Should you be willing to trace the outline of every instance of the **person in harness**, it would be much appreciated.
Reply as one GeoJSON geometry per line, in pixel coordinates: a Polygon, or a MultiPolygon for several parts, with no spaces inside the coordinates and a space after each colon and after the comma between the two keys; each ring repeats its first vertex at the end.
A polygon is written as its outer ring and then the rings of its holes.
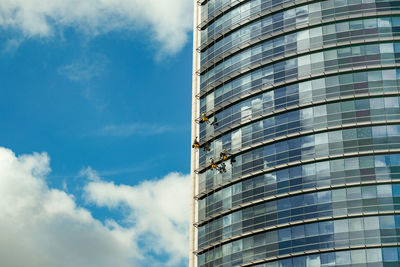
{"type": "Polygon", "coordinates": [[[199,148],[200,146],[199,142],[198,141],[197,137],[196,136],[192,145],[192,148],[199,148]]]}
{"type": "Polygon", "coordinates": [[[227,151],[226,149],[223,149],[220,154],[220,159],[224,161],[228,160],[228,159],[230,155],[227,151]]]}
{"type": "Polygon", "coordinates": [[[204,111],[201,115],[200,122],[203,123],[203,122],[208,123],[209,122],[209,118],[207,116],[205,112],[204,111]]]}
{"type": "Polygon", "coordinates": [[[214,161],[215,160],[211,158],[210,160],[211,168],[212,169],[217,169],[218,166],[217,165],[214,161]]]}

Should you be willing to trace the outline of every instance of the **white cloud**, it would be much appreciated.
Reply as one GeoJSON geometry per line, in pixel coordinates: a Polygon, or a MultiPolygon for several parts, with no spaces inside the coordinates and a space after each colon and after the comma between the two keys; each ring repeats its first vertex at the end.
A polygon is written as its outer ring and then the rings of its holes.
{"type": "Polygon", "coordinates": [[[88,169],[85,174],[91,175],[85,191],[90,201],[97,205],[106,206],[112,209],[124,204],[129,212],[126,219],[130,223],[123,226],[114,221],[101,222],[93,217],[88,209],[77,206],[74,196],[67,194],[63,191],[49,188],[44,180],[50,171],[49,158],[45,153],[21,156],[17,157],[12,151],[0,147],[0,266],[37,267],[47,267],[54,266],[67,267],[74,266],[78,267],[143,266],[150,266],[154,261],[149,253],[168,253],[172,264],[186,259],[187,240],[186,229],[188,223],[187,196],[189,177],[177,174],[171,174],[158,181],[145,182],[137,186],[126,186],[103,182],[92,169],[88,169]],[[151,227],[161,226],[157,231],[151,227]],[[166,233],[161,231],[166,229],[170,231],[166,233]],[[159,241],[154,244],[154,237],[159,241]],[[176,193],[179,189],[183,193],[176,193]]]}
{"type": "Polygon", "coordinates": [[[63,66],[58,69],[59,73],[67,78],[72,81],[83,82],[88,82],[94,78],[99,77],[105,72],[108,62],[108,58],[101,54],[97,54],[90,57],[86,56],[79,61],[69,64],[63,66]]]}
{"type": "Polygon", "coordinates": [[[178,127],[173,127],[165,125],[150,124],[138,123],[127,123],[125,124],[109,124],[97,130],[89,135],[100,136],[106,136],[119,137],[137,135],[157,135],[166,133],[179,131],[181,129],[178,127]]]}
{"type": "Polygon", "coordinates": [[[192,1],[181,0],[70,0],[0,0],[0,27],[19,31],[26,37],[46,37],[53,36],[57,31],[66,27],[74,27],[89,35],[96,35],[115,30],[129,31],[139,29],[148,30],[152,39],[161,43],[163,52],[174,53],[180,50],[187,40],[187,33],[192,29],[192,1]]]}
{"type": "Polygon", "coordinates": [[[171,173],[163,178],[162,180],[146,181],[135,187],[123,185],[116,185],[112,182],[107,182],[103,181],[93,173],[93,170],[88,169],[87,174],[92,181],[85,188],[86,196],[88,200],[97,205],[107,207],[113,209],[120,207],[125,207],[130,211],[126,221],[133,224],[136,232],[140,234],[139,238],[146,244],[146,247],[150,247],[158,253],[166,253],[170,255],[169,265],[175,266],[184,258],[188,255],[188,235],[190,194],[189,185],[189,177],[176,173],[171,173]]]}

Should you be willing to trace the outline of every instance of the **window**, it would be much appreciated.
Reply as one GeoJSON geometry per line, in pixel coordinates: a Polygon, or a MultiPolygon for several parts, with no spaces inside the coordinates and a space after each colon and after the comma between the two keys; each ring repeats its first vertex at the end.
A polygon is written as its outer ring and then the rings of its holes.
{"type": "Polygon", "coordinates": [[[314,224],[306,224],[305,227],[305,234],[307,237],[310,236],[315,236],[319,235],[319,233],[318,224],[312,223],[314,224]]]}
{"type": "Polygon", "coordinates": [[[321,51],[320,53],[311,54],[311,62],[312,64],[319,63],[324,61],[324,55],[321,51]]]}
{"type": "Polygon", "coordinates": [[[378,262],[382,261],[382,256],[381,249],[368,249],[366,254],[367,258],[367,262],[378,262]]]}
{"type": "Polygon", "coordinates": [[[355,101],[355,105],[357,110],[360,110],[369,109],[370,105],[369,107],[369,100],[367,99],[361,99],[363,100],[359,100],[355,101]]]}
{"type": "Polygon", "coordinates": [[[371,157],[364,157],[360,158],[360,168],[370,168],[374,167],[374,159],[371,155],[371,157]]]}
{"type": "Polygon", "coordinates": [[[348,251],[345,251],[341,252],[336,252],[336,264],[339,265],[344,265],[349,264],[351,263],[351,259],[350,252],[348,251]]]}
{"type": "MultiPolygon", "coordinates": [[[[320,255],[309,255],[311,256],[307,256],[306,261],[306,265],[304,266],[310,267],[317,267],[321,266],[320,255]]],[[[301,265],[303,266],[305,265],[301,265]]]]}
{"type": "Polygon", "coordinates": [[[352,264],[359,264],[366,263],[366,255],[365,250],[352,250],[351,253],[351,258],[352,264]]]}
{"type": "Polygon", "coordinates": [[[358,138],[362,139],[371,138],[372,136],[372,132],[371,128],[358,128],[357,130],[357,134],[358,138]]]}
{"type": "Polygon", "coordinates": [[[347,158],[343,161],[345,161],[345,169],[348,170],[355,169],[359,169],[359,162],[358,158],[347,158]]]}
{"type": "Polygon", "coordinates": [[[322,133],[324,134],[319,134],[315,135],[315,145],[325,144],[328,143],[328,134],[326,133],[322,133]]]}
{"type": "Polygon", "coordinates": [[[334,60],[338,58],[337,54],[337,50],[327,50],[329,51],[324,51],[324,57],[326,61],[333,60],[334,60]]]}
{"type": "Polygon", "coordinates": [[[377,20],[374,18],[370,18],[372,19],[365,19],[364,22],[364,27],[367,28],[377,28],[377,20]]]}
{"type": "Polygon", "coordinates": [[[324,266],[335,266],[335,253],[324,253],[320,255],[321,265],[324,266]]]}
{"type": "Polygon", "coordinates": [[[367,230],[375,230],[379,229],[379,218],[377,217],[365,217],[363,218],[364,222],[364,229],[367,230]]]}
{"type": "Polygon", "coordinates": [[[379,44],[380,49],[380,53],[389,53],[393,54],[394,52],[393,44],[389,43],[382,43],[384,44],[379,44]]]}
{"type": "Polygon", "coordinates": [[[323,28],[320,27],[316,28],[310,29],[310,36],[311,38],[320,37],[323,35],[322,30],[322,29],[323,28]]]}
{"type": "Polygon", "coordinates": [[[329,162],[318,162],[317,164],[316,162],[316,167],[318,174],[329,172],[330,170],[329,162]]]}
{"type": "Polygon", "coordinates": [[[362,187],[362,197],[363,199],[367,199],[376,198],[377,195],[376,186],[365,186],[367,187],[362,187]]]}
{"type": "Polygon", "coordinates": [[[382,248],[383,253],[383,260],[386,262],[391,262],[398,261],[398,255],[397,248],[393,247],[388,247],[390,248],[382,248]]]}
{"type": "Polygon", "coordinates": [[[400,185],[398,184],[394,184],[392,185],[393,195],[395,197],[399,197],[400,195],[400,185]]]}
{"type": "Polygon", "coordinates": [[[354,20],[349,22],[349,26],[350,30],[355,30],[362,29],[363,27],[363,21],[361,20],[354,20]]]}
{"type": "Polygon", "coordinates": [[[316,193],[312,193],[314,194],[308,194],[304,195],[304,203],[307,207],[308,206],[314,205],[318,203],[318,198],[316,193]]]}
{"type": "Polygon", "coordinates": [[[370,100],[369,98],[371,108],[374,109],[380,109],[384,108],[384,99],[382,98],[371,98],[370,100]]]}
{"type": "Polygon", "coordinates": [[[395,97],[388,97],[384,99],[386,109],[387,108],[398,108],[399,106],[399,98],[395,97]]]}
{"type": "Polygon", "coordinates": [[[319,234],[321,235],[333,233],[333,223],[332,221],[329,221],[325,222],[320,222],[319,225],[319,234]]]}
{"type": "Polygon", "coordinates": [[[378,197],[382,198],[385,197],[392,197],[392,186],[390,185],[378,185],[377,187],[377,191],[378,197]]]}
{"type": "Polygon", "coordinates": [[[352,84],[353,82],[353,75],[351,74],[343,74],[345,75],[340,75],[339,78],[339,83],[342,85],[348,84],[352,84]]]}
{"type": "Polygon", "coordinates": [[[305,234],[305,232],[304,225],[300,225],[298,226],[292,227],[291,232],[292,239],[295,239],[304,238],[305,234]]]}
{"type": "Polygon", "coordinates": [[[382,73],[383,80],[396,80],[396,71],[394,70],[383,70],[382,73]]]}
{"type": "Polygon", "coordinates": [[[335,233],[344,233],[349,231],[348,225],[348,221],[346,220],[336,220],[335,219],[334,224],[335,233]]]}
{"type": "Polygon", "coordinates": [[[331,191],[326,191],[324,192],[318,192],[318,203],[327,203],[332,201],[331,195],[331,191]]]}
{"type": "MultiPolygon", "coordinates": [[[[378,54],[380,53],[379,48],[379,46],[375,45],[368,45],[364,47],[366,48],[366,54],[369,55],[373,55],[378,54]]],[[[378,72],[380,73],[379,71],[375,71],[378,73],[378,72]]]]}
{"type": "Polygon", "coordinates": [[[395,227],[395,221],[393,216],[382,216],[379,218],[380,224],[380,228],[383,229],[394,229],[395,227]]]}
{"type": "Polygon", "coordinates": [[[390,18],[378,18],[378,27],[391,27],[391,25],[390,18]]]}
{"type": "Polygon", "coordinates": [[[354,111],[355,109],[355,105],[354,101],[344,101],[346,102],[341,102],[341,109],[343,112],[350,111],[354,111]]]}
{"type": "Polygon", "coordinates": [[[336,30],[337,32],[341,32],[348,31],[349,29],[349,22],[343,22],[341,23],[337,23],[336,26],[336,30]]]}
{"type": "Polygon", "coordinates": [[[361,199],[361,188],[359,187],[352,187],[351,189],[351,187],[346,189],[347,191],[347,199],[361,199]]]}
{"type": "Polygon", "coordinates": [[[355,219],[351,219],[347,220],[349,221],[349,231],[353,232],[358,231],[362,231],[364,229],[363,222],[363,218],[353,218],[355,219]]]}
{"type": "Polygon", "coordinates": [[[304,55],[306,56],[299,57],[298,60],[298,66],[310,65],[311,59],[310,60],[310,55],[304,55]]]}
{"type": "Polygon", "coordinates": [[[334,160],[330,162],[330,168],[332,172],[343,170],[344,170],[344,160],[342,159],[337,159],[339,160],[334,160]]]}
{"type": "Polygon", "coordinates": [[[283,228],[285,229],[280,229],[278,232],[279,241],[283,241],[290,240],[291,238],[291,229],[289,228],[283,228]]]}
{"type": "Polygon", "coordinates": [[[353,140],[357,139],[357,130],[355,129],[350,129],[342,131],[343,136],[343,140],[353,140]]]}
{"type": "Polygon", "coordinates": [[[357,73],[353,73],[353,79],[355,83],[363,82],[367,81],[368,77],[367,79],[368,76],[366,72],[361,72],[357,73]]]}
{"type": "Polygon", "coordinates": [[[400,166],[400,154],[392,154],[394,155],[390,155],[390,161],[391,165],[396,166],[400,166]]]}
{"type": "Polygon", "coordinates": [[[383,137],[387,136],[386,131],[386,126],[380,126],[376,127],[372,127],[372,129],[373,137],[383,137]]]}
{"type": "Polygon", "coordinates": [[[242,241],[244,240],[238,240],[233,242],[232,243],[232,253],[234,253],[242,251],[242,241]]]}

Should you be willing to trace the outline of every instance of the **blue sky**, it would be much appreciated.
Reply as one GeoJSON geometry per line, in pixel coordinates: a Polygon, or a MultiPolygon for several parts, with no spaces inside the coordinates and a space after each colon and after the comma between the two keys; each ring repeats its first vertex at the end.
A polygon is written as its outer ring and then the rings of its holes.
{"type": "Polygon", "coordinates": [[[4,0],[0,12],[0,204],[9,207],[7,212],[0,212],[0,226],[14,234],[0,237],[0,248],[7,247],[0,255],[0,266],[95,266],[186,266],[188,203],[190,156],[190,132],[192,53],[191,32],[191,2],[183,0],[122,0],[96,1],[55,0],[51,1],[4,0]],[[88,250],[83,244],[99,246],[96,251],[88,250]],[[81,248],[68,254],[69,248],[75,244],[81,248]],[[9,255],[26,255],[29,261],[9,255]],[[10,238],[15,241],[15,252],[9,242],[10,238]],[[51,247],[50,241],[58,243],[60,248],[51,247]],[[24,244],[27,236],[32,244],[24,244]],[[64,257],[49,256],[61,253],[64,257]],[[13,220],[22,228],[15,228],[13,220]],[[159,233],[152,228],[163,231],[159,233]]]}

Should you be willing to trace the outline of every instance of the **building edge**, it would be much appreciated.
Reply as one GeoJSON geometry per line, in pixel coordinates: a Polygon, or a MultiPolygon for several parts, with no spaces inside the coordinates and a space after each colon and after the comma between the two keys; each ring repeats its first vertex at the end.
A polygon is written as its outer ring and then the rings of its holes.
{"type": "MultiPolygon", "coordinates": [[[[199,32],[197,29],[197,25],[199,25],[201,17],[200,14],[200,8],[198,4],[197,5],[197,0],[193,0],[194,9],[193,28],[193,58],[192,81],[192,101],[191,136],[191,142],[199,135],[199,126],[195,121],[199,116],[200,108],[199,101],[197,101],[196,95],[198,95],[200,91],[200,78],[196,72],[200,67],[200,56],[196,49],[200,44],[199,32]]],[[[190,212],[190,227],[189,240],[190,244],[189,261],[189,267],[197,267],[197,258],[194,253],[197,249],[197,232],[196,228],[194,224],[197,220],[197,208],[196,201],[194,197],[197,193],[197,183],[198,175],[194,172],[198,168],[197,164],[198,160],[198,152],[192,148],[191,153],[191,175],[190,173],[191,181],[191,189],[190,212]]]]}

